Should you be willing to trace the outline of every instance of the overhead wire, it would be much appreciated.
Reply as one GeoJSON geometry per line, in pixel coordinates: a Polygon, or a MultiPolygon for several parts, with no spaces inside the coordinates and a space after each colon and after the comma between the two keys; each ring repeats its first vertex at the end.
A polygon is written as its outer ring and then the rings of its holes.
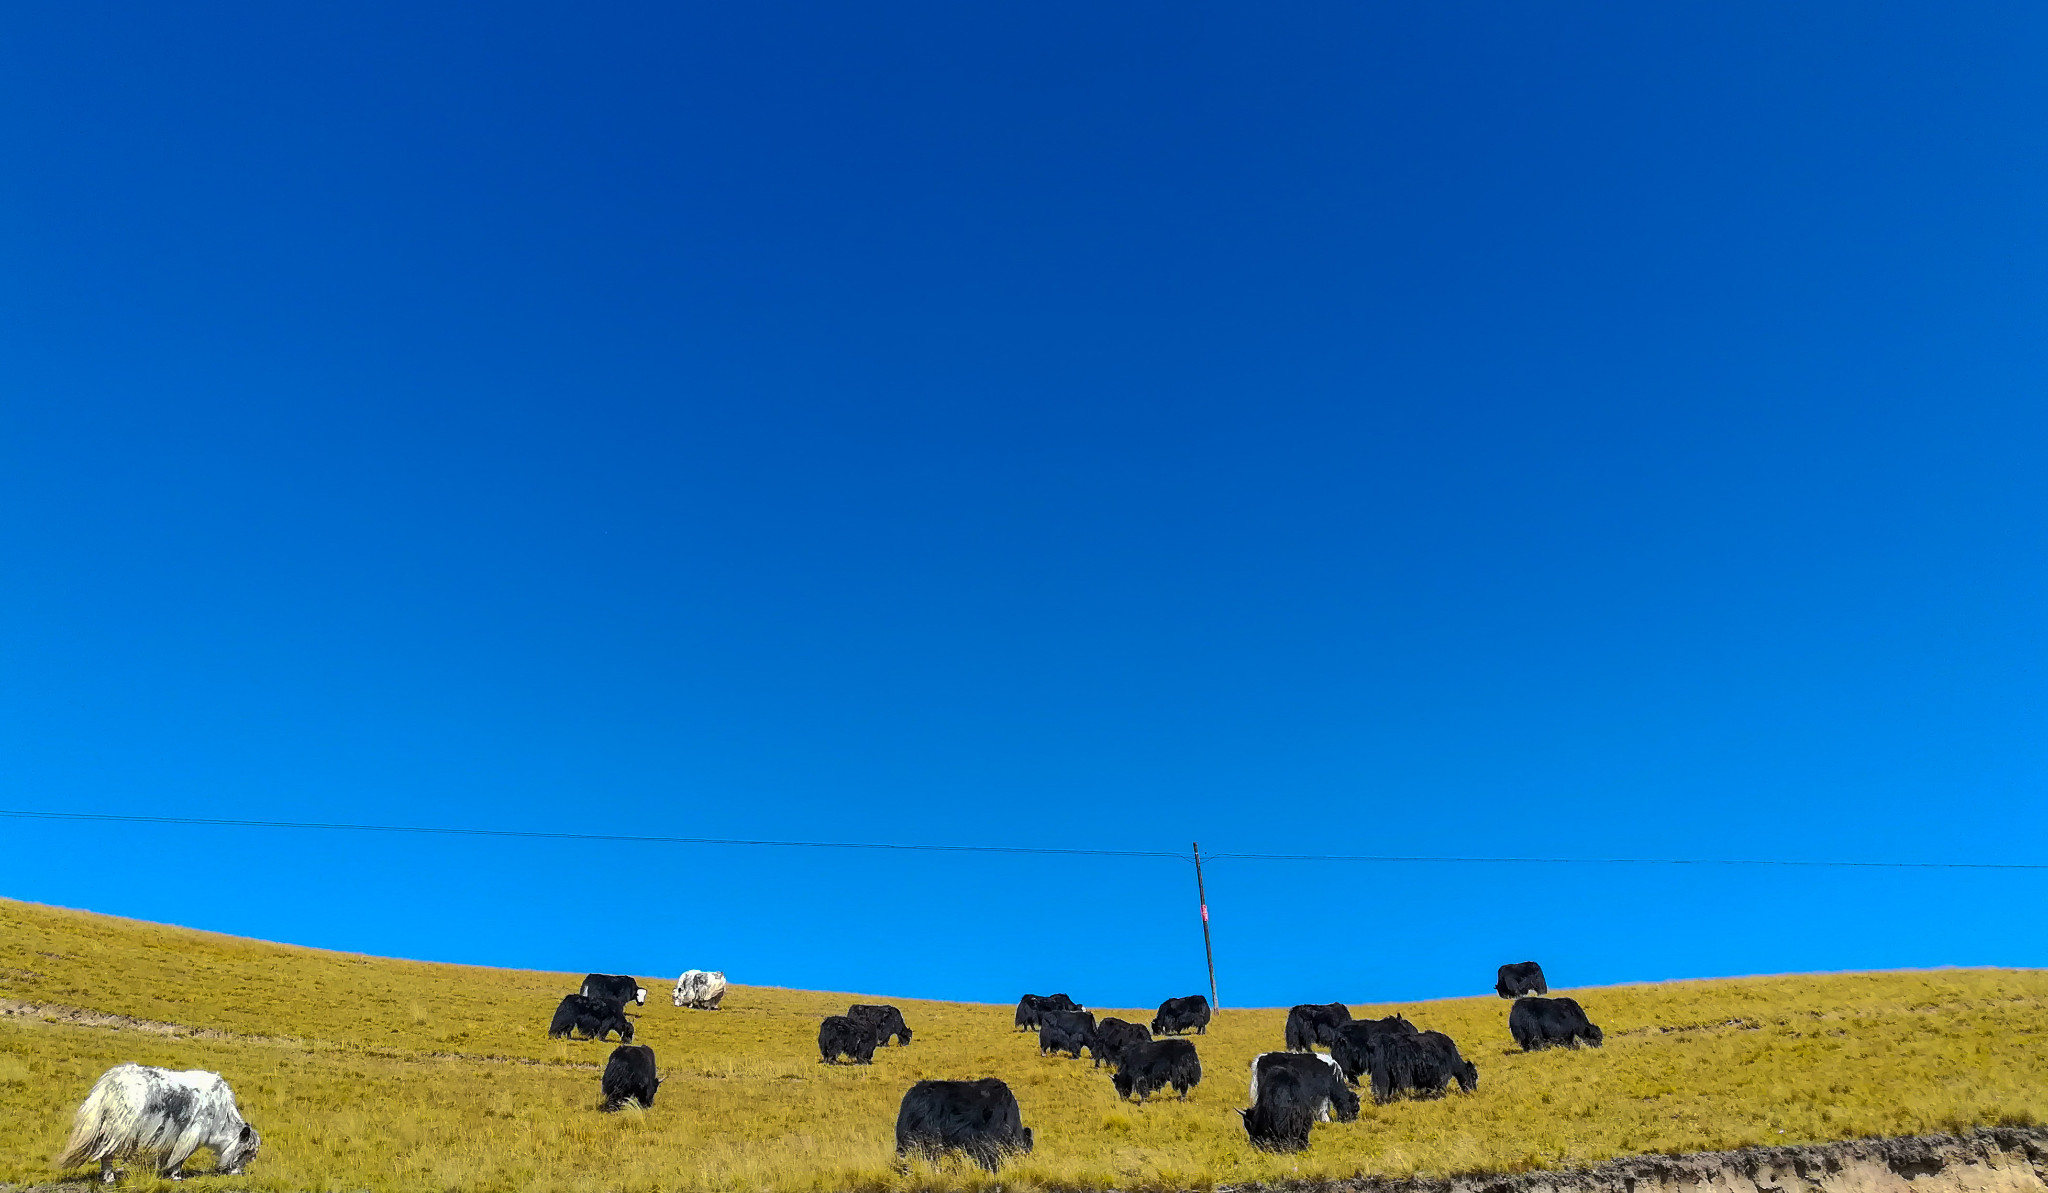
{"type": "Polygon", "coordinates": [[[214,818],[36,811],[0,809],[0,816],[35,819],[186,826],[344,831],[376,833],[647,844],[670,844],[890,851],[1159,858],[1189,860],[1189,854],[1170,851],[1091,849],[1009,846],[866,842],[840,842],[590,833],[557,831],[214,818]]]}
{"type": "MultiPolygon", "coordinates": [[[[916,852],[1193,860],[1191,853],[1171,850],[1103,849],[1018,846],[697,837],[461,827],[220,818],[0,809],[0,816],[22,819],[198,827],[309,830],[580,842],[916,852]]],[[[1220,852],[1203,855],[1205,861],[1481,864],[1501,865],[1684,866],[1747,866],[1824,868],[1987,870],[2032,871],[2048,870],[2044,863],[1798,859],[1573,857],[1220,852]]]]}

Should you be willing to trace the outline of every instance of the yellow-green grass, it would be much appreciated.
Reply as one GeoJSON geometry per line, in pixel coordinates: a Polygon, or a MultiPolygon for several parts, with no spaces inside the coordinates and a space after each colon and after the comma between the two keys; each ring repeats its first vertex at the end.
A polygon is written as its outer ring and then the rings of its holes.
{"type": "Polygon", "coordinates": [[[1455,1037],[1482,1073],[1478,1094],[1366,1108],[1358,1123],[1317,1126],[1308,1152],[1278,1158],[1251,1149],[1232,1109],[1244,1105],[1250,1058],[1280,1044],[1284,1010],[1225,1010],[1198,1043],[1207,1077],[1188,1102],[1123,1103],[1090,1062],[1037,1057],[1033,1036],[1013,1031],[1010,1007],[894,999],[917,1032],[911,1047],[879,1049],[873,1066],[824,1067],[815,1050],[816,1023],[855,995],[739,986],[717,1013],[673,1009],[659,988],[639,1017],[639,1041],[655,1047],[666,1080],[651,1110],[598,1113],[598,1069],[612,1044],[550,1042],[543,1031],[556,1002],[582,976],[430,964],[297,948],[0,900],[0,994],[16,1013],[0,1016],[0,1182],[50,1180],[75,1107],[100,1071],[122,1061],[222,1072],[266,1142],[249,1175],[220,1185],[273,1190],[881,1190],[982,1187],[992,1182],[964,1163],[896,1165],[891,1131],[900,1095],[916,1078],[1000,1076],[1015,1090],[1038,1149],[1003,1170],[1002,1184],[1020,1188],[1201,1189],[1253,1181],[1562,1167],[1640,1152],[1672,1152],[2048,1122],[2048,972],[1953,970],[1679,982],[1573,991],[1608,1034],[1605,1049],[1519,1054],[1506,1034],[1507,1003],[1490,997],[1353,1008],[1373,1016],[1394,1010],[1455,1037]],[[95,1021],[50,1020],[53,1006],[104,1013],[95,1021]]]}

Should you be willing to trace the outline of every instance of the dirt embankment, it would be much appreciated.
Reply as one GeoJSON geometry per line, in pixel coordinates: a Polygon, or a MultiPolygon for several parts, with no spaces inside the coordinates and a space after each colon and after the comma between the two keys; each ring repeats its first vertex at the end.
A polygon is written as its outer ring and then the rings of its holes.
{"type": "Polygon", "coordinates": [[[1747,1148],[1733,1151],[1632,1157],[1581,1169],[1504,1174],[1473,1174],[1444,1179],[1363,1179],[1315,1185],[1316,1193],[2048,1193],[2048,1128],[1985,1128],[1962,1137],[1941,1135],[1859,1140],[1801,1146],[1747,1148]]]}
{"type": "MultiPolygon", "coordinates": [[[[1291,1193],[2048,1193],[2048,1128],[1984,1128],[1962,1137],[1941,1135],[1862,1140],[1779,1148],[1757,1147],[1733,1151],[1633,1157],[1586,1168],[1509,1174],[1471,1174],[1445,1179],[1365,1179],[1284,1186],[1291,1193]]],[[[0,1184],[0,1193],[61,1193],[100,1186],[94,1181],[85,1179],[25,1186],[0,1184]]],[[[1220,1187],[1219,1193],[1269,1193],[1283,1186],[1248,1185],[1220,1187]]]]}

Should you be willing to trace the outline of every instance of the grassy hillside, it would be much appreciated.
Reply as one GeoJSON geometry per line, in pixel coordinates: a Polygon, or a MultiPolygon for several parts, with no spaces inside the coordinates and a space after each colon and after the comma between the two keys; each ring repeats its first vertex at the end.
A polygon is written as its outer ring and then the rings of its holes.
{"type": "Polygon", "coordinates": [[[1231,1109],[1244,1104],[1249,1059],[1281,1042],[1283,1010],[1225,1010],[1198,1044],[1207,1078],[1188,1102],[1123,1103],[1088,1061],[1040,1060],[1032,1036],[1012,1032],[1010,1007],[896,1000],[918,1035],[911,1047],[879,1050],[873,1067],[822,1067],[814,1046],[817,1020],[854,1000],[852,995],[736,986],[719,1013],[675,1010],[654,986],[638,1027],[668,1079],[651,1111],[598,1114],[598,1070],[612,1045],[549,1042],[544,1029],[555,1003],[582,976],[439,965],[321,952],[0,900],[0,1072],[0,1182],[49,1179],[74,1109],[99,1072],[121,1061],[221,1071],[266,1141],[248,1176],[219,1186],[282,1190],[916,1189],[990,1184],[967,1165],[894,1167],[891,1131],[900,1094],[916,1078],[1000,1076],[1016,1091],[1038,1151],[1002,1173],[1007,1187],[1194,1188],[1256,1180],[1566,1166],[1644,1151],[1677,1151],[2048,1122],[2048,971],[1964,970],[1700,981],[1574,991],[1609,1039],[1605,1049],[1523,1055],[1511,1049],[1504,1002],[1491,997],[1380,1007],[1453,1035],[1482,1071],[1478,1094],[1366,1108],[1358,1123],[1317,1126],[1309,1152],[1272,1158],[1250,1149],[1231,1109]]]}

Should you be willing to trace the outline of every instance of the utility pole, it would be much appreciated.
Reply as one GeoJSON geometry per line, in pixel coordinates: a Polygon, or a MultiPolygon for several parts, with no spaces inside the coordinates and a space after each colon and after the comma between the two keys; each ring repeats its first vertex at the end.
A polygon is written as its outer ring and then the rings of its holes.
{"type": "Polygon", "coordinates": [[[1211,1006],[1220,1010],[1220,1000],[1217,993],[1208,911],[1198,841],[1193,846],[1193,857],[1198,888],[1198,893],[1211,996],[1211,1006]]]}

